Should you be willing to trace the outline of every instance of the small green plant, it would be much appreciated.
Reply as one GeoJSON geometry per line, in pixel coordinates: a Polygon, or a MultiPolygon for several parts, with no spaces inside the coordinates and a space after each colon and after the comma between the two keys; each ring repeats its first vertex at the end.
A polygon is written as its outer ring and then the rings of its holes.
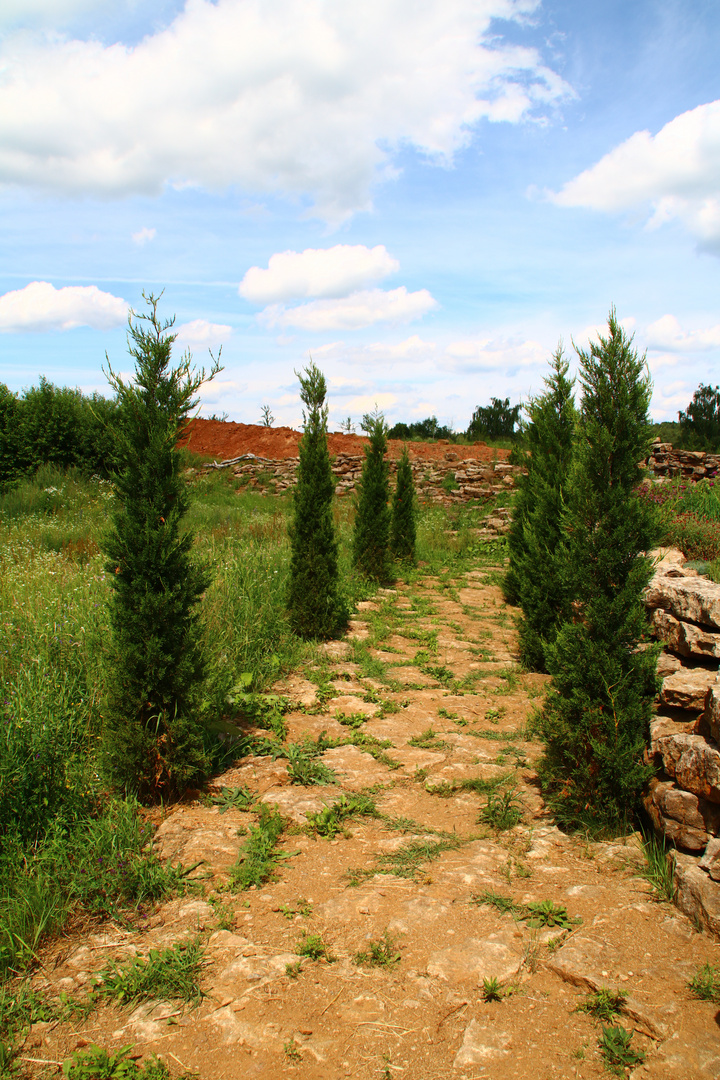
{"type": "Polygon", "coordinates": [[[674,853],[669,852],[663,839],[659,839],[653,834],[645,834],[643,842],[643,849],[646,861],[646,865],[641,871],[642,876],[649,882],[653,889],[656,899],[670,901],[674,899],[676,889],[674,881],[675,863],[674,853]]]}
{"type": "Polygon", "coordinates": [[[336,958],[330,953],[320,934],[304,934],[300,941],[296,944],[295,951],[297,955],[316,961],[324,959],[329,963],[334,962],[336,958]]]}
{"type": "Polygon", "coordinates": [[[458,713],[448,710],[441,706],[438,710],[438,716],[446,719],[455,721],[459,723],[467,723],[467,721],[459,720],[458,717],[458,713]]]}
{"type": "Polygon", "coordinates": [[[449,745],[436,735],[437,734],[431,726],[418,736],[415,736],[408,740],[408,745],[418,748],[429,749],[444,749],[449,745]]]}
{"type": "Polygon", "coordinates": [[[297,979],[302,971],[302,964],[299,960],[292,963],[287,963],[285,967],[285,974],[292,979],[297,979]]]}
{"type": "Polygon", "coordinates": [[[516,826],[523,818],[522,803],[515,788],[510,788],[496,794],[488,793],[486,806],[481,809],[478,820],[489,825],[498,831],[508,830],[516,826]]]}
{"type": "Polygon", "coordinates": [[[169,1080],[169,1072],[164,1063],[154,1056],[142,1065],[137,1064],[131,1056],[134,1044],[127,1044],[112,1054],[96,1045],[82,1051],[77,1051],[68,1059],[63,1062],[62,1072],[70,1080],[142,1080],[169,1080]]]}
{"type": "Polygon", "coordinates": [[[549,928],[560,927],[564,929],[571,929],[582,921],[578,918],[569,916],[565,907],[560,905],[556,905],[551,901],[546,900],[538,902],[531,902],[526,905],[527,914],[525,917],[529,926],[537,928],[549,928]]]}
{"type": "Polygon", "coordinates": [[[331,769],[318,759],[319,747],[311,742],[300,744],[289,744],[287,749],[288,763],[287,768],[291,783],[305,786],[333,784],[337,782],[335,775],[331,769]]]}
{"type": "Polygon", "coordinates": [[[347,818],[355,816],[364,816],[377,817],[378,813],[375,802],[371,797],[364,795],[353,796],[349,798],[345,794],[331,806],[327,806],[316,813],[307,813],[308,826],[315,832],[330,839],[344,831],[343,823],[347,818]]]}
{"type": "Polygon", "coordinates": [[[247,889],[254,885],[260,885],[271,877],[282,854],[277,851],[276,845],[284,829],[284,822],[278,811],[262,803],[257,826],[251,826],[249,838],[240,848],[237,860],[231,871],[230,881],[233,886],[240,889],[247,889]]]}
{"type": "Polygon", "coordinates": [[[312,915],[312,904],[304,898],[299,898],[294,906],[283,904],[279,909],[282,915],[288,920],[293,919],[296,915],[300,915],[304,917],[308,917],[312,915]]]}
{"type": "Polygon", "coordinates": [[[499,1002],[506,996],[506,992],[501,982],[495,977],[483,978],[482,997],[485,1002],[499,1002]]]}
{"type": "Polygon", "coordinates": [[[505,710],[501,710],[496,708],[491,708],[493,709],[486,710],[485,715],[486,720],[493,724],[498,724],[501,714],[505,710]]]}
{"type": "Polygon", "coordinates": [[[244,786],[233,788],[223,787],[220,793],[212,797],[212,801],[213,805],[217,806],[220,814],[224,814],[228,809],[234,809],[243,811],[252,809],[255,803],[256,795],[244,786]]]}
{"type": "Polygon", "coordinates": [[[588,995],[585,1000],[577,1007],[576,1011],[589,1013],[596,1020],[602,1023],[609,1023],[614,1017],[622,1012],[627,996],[623,991],[613,991],[603,986],[601,989],[588,995]]]}
{"type": "Polygon", "coordinates": [[[354,964],[382,967],[390,967],[400,961],[401,955],[396,943],[386,929],[382,937],[378,940],[369,942],[366,950],[358,951],[353,958],[354,964]]]}
{"type": "Polygon", "coordinates": [[[523,917],[525,910],[523,906],[518,904],[510,897],[499,894],[491,889],[486,890],[479,894],[472,896],[472,902],[481,905],[490,906],[504,914],[510,914],[514,917],[523,917]]]}
{"type": "Polygon", "coordinates": [[[102,996],[115,998],[121,1003],[129,1003],[151,999],[178,999],[197,1007],[204,995],[199,984],[203,969],[206,965],[204,948],[200,940],[189,942],[177,942],[171,947],[161,950],[151,950],[146,958],[135,957],[125,965],[111,964],[100,973],[100,980],[94,984],[96,992],[102,996]]]}
{"type": "Polygon", "coordinates": [[[334,717],[337,722],[344,726],[357,730],[361,728],[368,720],[368,716],[364,713],[358,712],[348,714],[336,709],[334,717]]]}
{"type": "Polygon", "coordinates": [[[302,1061],[302,1056],[299,1045],[295,1042],[294,1038],[292,1038],[285,1043],[283,1048],[286,1056],[289,1060],[296,1063],[302,1061]]]}
{"type": "Polygon", "coordinates": [[[720,968],[707,962],[700,968],[689,982],[688,987],[692,995],[696,998],[720,1004],[720,968]]]}
{"type": "Polygon", "coordinates": [[[597,1042],[607,1070],[618,1076],[622,1076],[626,1069],[634,1067],[643,1063],[645,1059],[644,1053],[631,1047],[632,1034],[620,1025],[603,1026],[603,1033],[597,1042]]]}

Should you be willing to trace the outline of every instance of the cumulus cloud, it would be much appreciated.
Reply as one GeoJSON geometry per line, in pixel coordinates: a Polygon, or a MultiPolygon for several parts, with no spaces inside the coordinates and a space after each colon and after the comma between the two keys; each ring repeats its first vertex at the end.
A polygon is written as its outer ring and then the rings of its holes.
{"type": "Polygon", "coordinates": [[[154,239],[156,235],[156,229],[154,228],[143,227],[142,229],[132,234],[132,241],[139,246],[144,246],[144,244],[154,239]]]}
{"type": "Polygon", "coordinates": [[[427,289],[409,292],[404,286],[394,290],[385,291],[380,289],[362,290],[340,299],[319,300],[287,309],[282,305],[271,305],[259,314],[258,318],[268,326],[293,327],[308,331],[324,331],[336,329],[359,329],[381,322],[403,323],[417,319],[438,305],[427,289]]]}
{"type": "Polygon", "coordinates": [[[666,314],[647,327],[645,335],[649,348],[673,351],[702,351],[720,348],[720,323],[706,330],[688,331],[683,331],[676,317],[670,314],[666,314]]]}
{"type": "Polygon", "coordinates": [[[0,182],[56,192],[108,196],[160,193],[167,184],[218,190],[234,185],[255,193],[274,192],[309,199],[327,220],[336,222],[369,205],[373,182],[392,175],[392,152],[410,144],[432,160],[447,164],[469,142],[480,119],[515,123],[547,111],[571,93],[568,85],[543,63],[538,51],[506,43],[492,20],[521,20],[539,6],[539,0],[449,0],[419,3],[415,0],[368,0],[360,6],[329,0],[214,0],[189,0],[173,22],[133,47],[57,37],[8,39],[0,51],[0,182]],[[148,125],[148,102],[152,102],[152,125],[148,125]]]}
{"type": "Polygon", "coordinates": [[[326,249],[307,249],[302,252],[287,251],[270,256],[267,270],[255,265],[247,271],[239,287],[239,295],[254,303],[270,304],[274,302],[311,297],[338,298],[383,278],[399,269],[399,262],[390,256],[383,244],[371,249],[364,245],[339,245],[326,249]]]}
{"type": "Polygon", "coordinates": [[[560,191],[549,196],[559,206],[590,208],[607,213],[643,207],[649,208],[648,227],[655,227],[677,218],[703,243],[712,246],[720,243],[720,99],[681,114],[667,124],[654,136],[648,131],[637,132],[606,155],[597,163],[564,185],[560,191]]]}
{"type": "Polygon", "coordinates": [[[453,342],[446,347],[447,364],[454,369],[469,371],[501,370],[511,374],[520,368],[526,368],[547,363],[548,355],[547,349],[537,341],[531,340],[514,342],[503,339],[471,339],[453,342]]]}
{"type": "Polygon", "coordinates": [[[197,319],[179,326],[176,330],[176,345],[182,348],[215,347],[226,342],[232,334],[232,326],[212,323],[204,319],[197,319]]]}
{"type": "Polygon", "coordinates": [[[57,289],[48,282],[32,282],[22,289],[9,292],[0,297],[0,332],[36,332],[73,329],[83,325],[102,330],[114,328],[126,322],[129,306],[126,301],[109,293],[100,291],[96,286],[74,286],[57,289]]]}

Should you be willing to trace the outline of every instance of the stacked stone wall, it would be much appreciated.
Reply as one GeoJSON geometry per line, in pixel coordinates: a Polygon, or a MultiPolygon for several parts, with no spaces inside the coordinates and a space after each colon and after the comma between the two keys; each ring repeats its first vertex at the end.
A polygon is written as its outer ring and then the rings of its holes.
{"type": "Polygon", "coordinates": [[[653,444],[651,454],[643,464],[657,477],[670,479],[676,477],[681,477],[691,480],[697,480],[710,476],[714,476],[720,468],[720,454],[712,454],[701,451],[694,451],[674,449],[671,443],[663,443],[658,441],[653,444]]]}
{"type": "Polygon", "coordinates": [[[656,713],[652,721],[647,756],[658,768],[658,775],[650,783],[645,805],[657,831],[678,849],[675,874],[679,905],[701,923],[720,933],[720,904],[720,586],[687,567],[682,553],[674,549],[661,549],[659,562],[645,596],[656,638],[664,644],[657,669],[662,681],[656,713]]]}
{"type": "MultiPolygon", "coordinates": [[[[411,466],[418,496],[422,501],[443,504],[463,503],[472,500],[489,500],[514,487],[515,477],[521,470],[505,461],[482,462],[475,458],[461,459],[459,453],[450,450],[445,453],[444,460],[429,460],[411,457],[411,466]]],[[[238,458],[205,466],[206,469],[231,468],[236,476],[247,479],[248,486],[263,494],[279,494],[291,489],[296,483],[299,458],[274,459],[245,454],[238,458]]],[[[353,494],[360,479],[364,455],[337,454],[332,461],[332,470],[336,480],[336,494],[341,497],[353,494]]],[[[398,463],[396,459],[388,459],[392,485],[398,463]]],[[[505,526],[507,515],[499,514],[505,526]]]]}

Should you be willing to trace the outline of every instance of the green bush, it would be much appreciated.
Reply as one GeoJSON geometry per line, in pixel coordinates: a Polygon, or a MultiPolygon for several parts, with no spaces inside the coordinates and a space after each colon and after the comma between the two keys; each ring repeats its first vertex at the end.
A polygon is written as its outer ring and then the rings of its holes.
{"type": "Polygon", "coordinates": [[[500,399],[492,397],[490,406],[479,406],[474,410],[471,421],[466,433],[468,439],[475,441],[483,437],[494,439],[499,438],[508,438],[512,439],[519,433],[517,429],[520,421],[521,404],[510,407],[510,398],[500,399]]]}
{"type": "Polygon", "coordinates": [[[583,395],[576,450],[570,477],[567,511],[563,519],[567,555],[565,571],[574,606],[572,618],[565,622],[545,655],[553,682],[537,725],[545,747],[539,770],[544,793],[558,823],[570,828],[584,828],[595,834],[619,830],[634,813],[641,788],[653,770],[642,762],[656,688],[656,647],[637,649],[648,631],[642,595],[652,572],[651,560],[645,554],[657,541],[656,519],[646,504],[632,495],[640,477],[637,462],[647,455],[649,432],[647,417],[651,388],[644,357],[639,358],[611,310],[608,337],[591,344],[589,353],[578,350],[583,395]]]}
{"type": "Polygon", "coordinates": [[[720,448],[720,387],[700,384],[685,412],[681,411],[678,415],[681,432],[682,444],[691,449],[717,452],[720,448]]]}
{"type": "Polygon", "coordinates": [[[327,445],[328,408],[325,401],[327,391],[325,377],[312,362],[299,377],[301,398],[308,411],[303,413],[304,433],[300,442],[297,481],[293,496],[293,519],[289,529],[291,545],[291,559],[287,598],[287,610],[292,628],[300,637],[327,639],[339,634],[347,623],[347,608],[340,589],[338,562],[338,548],[332,511],[332,505],[335,485],[327,445]]]}
{"type": "MultiPolygon", "coordinates": [[[[146,296],[150,314],[129,319],[128,348],[136,363],[135,384],[126,383],[109,368],[107,376],[123,404],[124,422],[117,432],[118,471],[114,474],[115,496],[111,529],[102,544],[111,588],[110,619],[112,628],[111,671],[103,737],[103,763],[114,787],[154,798],[172,796],[203,774],[209,764],[203,748],[203,729],[198,714],[205,671],[196,607],[210,582],[210,574],[192,554],[193,536],[181,525],[191,500],[182,475],[178,439],[196,402],[195,396],[206,375],[191,371],[192,358],[187,353],[176,368],[171,368],[172,322],[159,322],[156,297],[146,296]]],[[[220,366],[214,364],[209,377],[214,377],[220,366]]]]}

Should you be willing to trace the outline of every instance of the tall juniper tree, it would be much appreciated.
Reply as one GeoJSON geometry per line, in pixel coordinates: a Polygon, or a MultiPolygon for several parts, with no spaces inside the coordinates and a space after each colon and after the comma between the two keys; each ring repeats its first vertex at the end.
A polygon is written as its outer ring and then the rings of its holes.
{"type": "MultiPolygon", "coordinates": [[[[142,796],[169,797],[200,776],[208,765],[203,745],[203,729],[198,716],[199,694],[205,673],[196,608],[211,576],[192,553],[193,537],[181,524],[190,504],[187,486],[182,476],[177,441],[197,403],[196,393],[206,378],[205,371],[193,371],[191,354],[186,353],[176,367],[171,366],[174,320],[160,322],[157,312],[158,297],[143,294],[150,310],[146,315],[129,314],[128,348],[136,363],[133,382],[126,382],[109,367],[106,374],[122,405],[122,421],[115,426],[117,470],[114,475],[115,497],[111,526],[103,546],[110,586],[111,662],[103,738],[103,761],[114,786],[136,791],[142,796]]],[[[221,370],[215,361],[208,379],[221,370]]]]}
{"type": "Polygon", "coordinates": [[[565,571],[573,599],[573,612],[545,653],[553,681],[538,726],[546,745],[539,769],[544,792],[558,822],[567,827],[610,832],[622,827],[635,810],[641,788],[652,770],[642,762],[656,684],[656,647],[639,648],[648,630],[642,596],[651,574],[651,561],[646,554],[656,540],[654,520],[645,503],[632,494],[640,478],[638,463],[648,452],[650,433],[647,412],[652,391],[644,356],[639,357],[611,309],[607,336],[590,345],[590,352],[578,350],[583,395],[564,522],[566,551],[565,571]]]}
{"type": "Polygon", "coordinates": [[[294,631],[302,637],[328,639],[341,632],[347,621],[347,607],[340,590],[338,560],[338,548],[332,512],[332,503],[335,486],[327,444],[328,407],[325,402],[327,390],[325,377],[312,361],[303,374],[297,373],[300,383],[300,396],[308,412],[303,412],[304,433],[300,442],[297,481],[293,496],[294,514],[289,530],[291,545],[291,561],[287,600],[289,619],[294,631]]]}
{"type": "Polygon", "coordinates": [[[391,579],[390,532],[391,521],[389,479],[389,468],[384,456],[387,450],[387,427],[383,415],[376,411],[363,417],[362,427],[369,437],[369,443],[366,448],[358,494],[353,540],[353,564],[364,577],[380,582],[391,579]]]}
{"type": "Polygon", "coordinates": [[[414,563],[416,558],[416,522],[417,515],[415,486],[407,446],[405,446],[398,463],[395,488],[392,499],[390,546],[391,553],[398,560],[414,563]]]}
{"type": "Polygon", "coordinates": [[[562,542],[561,517],[566,500],[576,421],[576,413],[573,397],[574,380],[568,378],[568,366],[560,343],[550,362],[551,372],[545,380],[546,391],[525,405],[529,420],[524,432],[528,450],[515,453],[515,459],[525,466],[526,474],[519,476],[512,523],[508,538],[510,565],[505,578],[504,589],[507,599],[520,605],[523,613],[519,623],[519,643],[522,662],[529,670],[546,671],[545,648],[554,640],[558,627],[570,615],[568,584],[562,573],[562,542]]]}

